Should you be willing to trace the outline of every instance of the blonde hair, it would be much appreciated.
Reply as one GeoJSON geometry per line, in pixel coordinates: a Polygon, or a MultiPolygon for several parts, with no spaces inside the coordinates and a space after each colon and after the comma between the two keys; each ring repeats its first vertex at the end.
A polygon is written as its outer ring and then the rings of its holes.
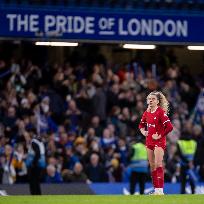
{"type": "Polygon", "coordinates": [[[154,91],[150,93],[147,97],[147,98],[151,95],[155,95],[157,98],[159,102],[159,104],[158,105],[163,109],[166,114],[170,113],[169,112],[169,102],[168,101],[162,92],[158,91],[154,91]]]}

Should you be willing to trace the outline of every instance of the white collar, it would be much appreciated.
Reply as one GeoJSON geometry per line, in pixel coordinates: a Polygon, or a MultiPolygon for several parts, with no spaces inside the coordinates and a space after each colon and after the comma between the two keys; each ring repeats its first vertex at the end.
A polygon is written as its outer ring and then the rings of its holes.
{"type": "Polygon", "coordinates": [[[150,113],[155,113],[158,108],[158,105],[156,109],[154,110],[156,111],[151,112],[150,110],[150,113]]]}

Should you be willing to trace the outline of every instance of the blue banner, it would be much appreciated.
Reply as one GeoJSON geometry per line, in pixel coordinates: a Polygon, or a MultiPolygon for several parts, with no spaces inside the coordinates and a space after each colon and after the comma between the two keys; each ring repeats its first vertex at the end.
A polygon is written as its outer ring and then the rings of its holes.
{"type": "Polygon", "coordinates": [[[121,42],[141,42],[174,43],[204,43],[204,20],[204,16],[192,15],[191,16],[185,15],[164,15],[158,14],[152,15],[137,13],[98,12],[67,10],[34,10],[22,9],[0,8],[0,37],[9,38],[23,38],[48,40],[49,39],[61,39],[81,41],[87,40],[98,41],[121,42]]]}
{"type": "MultiPolygon", "coordinates": [[[[94,193],[98,195],[119,195],[123,194],[124,195],[128,195],[130,194],[129,189],[129,184],[127,183],[92,183],[94,184],[90,184],[90,186],[94,193]]],[[[166,194],[180,194],[180,183],[165,183],[164,192],[166,194]]],[[[196,185],[195,194],[204,194],[204,183],[199,183],[196,185]]],[[[151,183],[146,183],[145,188],[145,194],[148,194],[152,193],[154,189],[153,188],[151,183]]],[[[186,192],[187,194],[191,194],[191,189],[189,185],[187,185],[186,188],[186,192]]],[[[137,185],[136,187],[135,192],[135,194],[139,194],[139,190],[137,185]]]]}

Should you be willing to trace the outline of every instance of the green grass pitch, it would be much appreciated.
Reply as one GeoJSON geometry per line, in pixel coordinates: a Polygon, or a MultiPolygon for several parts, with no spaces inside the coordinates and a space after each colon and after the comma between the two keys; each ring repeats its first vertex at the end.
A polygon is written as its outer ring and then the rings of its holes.
{"type": "Polygon", "coordinates": [[[162,196],[150,195],[140,196],[136,195],[132,196],[122,196],[120,195],[116,196],[102,195],[104,196],[98,195],[46,195],[42,196],[1,196],[0,199],[0,204],[138,204],[192,204],[204,204],[204,195],[166,195],[162,196]]]}

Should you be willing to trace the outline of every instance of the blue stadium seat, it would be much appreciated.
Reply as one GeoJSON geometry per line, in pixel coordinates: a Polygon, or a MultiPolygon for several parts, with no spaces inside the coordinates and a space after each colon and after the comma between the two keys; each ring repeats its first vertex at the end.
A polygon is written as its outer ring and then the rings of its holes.
{"type": "Polygon", "coordinates": [[[1,0],[0,3],[2,4],[11,5],[13,6],[21,4],[22,6],[26,6],[30,5],[35,6],[45,6],[48,8],[54,6],[61,6],[59,7],[65,6],[69,7],[86,8],[93,9],[97,8],[108,9],[130,10],[135,9],[156,9],[162,11],[162,9],[167,10],[179,10],[183,11],[188,10],[199,10],[204,9],[204,0],[130,0],[78,0],[1,0]]]}

